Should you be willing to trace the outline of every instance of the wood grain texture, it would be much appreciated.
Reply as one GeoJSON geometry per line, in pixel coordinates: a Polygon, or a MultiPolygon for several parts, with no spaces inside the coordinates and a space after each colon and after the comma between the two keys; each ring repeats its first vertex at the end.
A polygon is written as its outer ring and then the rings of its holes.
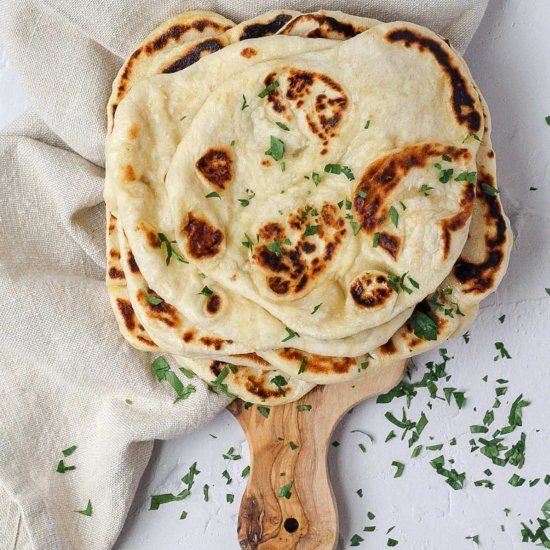
{"type": "Polygon", "coordinates": [[[344,414],[358,403],[374,395],[388,391],[401,381],[407,363],[403,361],[366,375],[361,381],[317,387],[299,401],[270,408],[268,418],[263,417],[256,406],[246,409],[241,399],[235,401],[228,407],[245,432],[250,447],[251,473],[241,503],[238,525],[238,535],[241,548],[248,550],[330,550],[336,548],[338,540],[338,513],[330,481],[327,458],[332,432],[344,414]],[[280,488],[291,483],[289,499],[278,495],[280,488]],[[311,405],[311,410],[299,411],[300,405],[311,405]],[[292,449],[291,442],[298,447],[292,449]]]}

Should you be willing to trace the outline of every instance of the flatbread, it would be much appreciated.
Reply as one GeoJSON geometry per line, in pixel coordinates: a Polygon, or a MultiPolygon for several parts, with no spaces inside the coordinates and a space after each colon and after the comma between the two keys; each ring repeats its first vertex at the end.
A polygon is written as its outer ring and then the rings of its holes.
{"type": "MultiPolygon", "coordinates": [[[[450,316],[441,311],[432,312],[438,323],[437,340],[431,341],[415,338],[411,325],[403,322],[412,311],[404,311],[387,334],[392,334],[399,326],[404,325],[385,345],[380,345],[384,339],[374,346],[367,346],[373,352],[357,357],[324,357],[316,355],[306,355],[298,349],[287,349],[240,354],[243,362],[255,369],[263,369],[262,362],[267,360],[272,369],[275,365],[296,376],[305,356],[307,360],[306,372],[299,377],[318,383],[331,383],[360,376],[367,369],[381,368],[389,361],[415,354],[435,346],[448,337],[464,330],[475,317],[479,300],[495,288],[505,271],[511,242],[511,235],[508,222],[502,211],[498,195],[485,198],[480,184],[485,183],[494,186],[494,154],[490,148],[488,116],[487,128],[477,155],[478,170],[484,179],[478,180],[469,238],[461,253],[460,260],[439,288],[437,300],[448,310],[458,309],[466,313],[464,317],[457,315],[450,316]],[[445,289],[452,289],[453,294],[441,295],[445,289]],[[459,279],[454,275],[458,265],[464,266],[458,270],[459,279]],[[480,160],[483,152],[486,159],[484,163],[480,160]],[[482,245],[480,236],[484,237],[482,245]]],[[[373,26],[379,22],[331,12],[319,12],[315,14],[299,14],[281,27],[280,33],[290,32],[309,37],[323,36],[338,39],[349,38],[373,26]]],[[[334,348],[342,355],[351,341],[356,344],[365,331],[346,338],[326,341],[332,355],[334,348]]],[[[402,27],[398,41],[402,40],[407,48],[416,47],[422,50],[425,37],[411,31],[408,35],[402,27]]],[[[221,360],[232,361],[232,357],[223,355],[215,361],[204,360],[201,367],[203,373],[209,373],[206,378],[212,375],[215,363],[219,366],[221,360]]],[[[115,253],[109,260],[109,273],[117,274],[120,263],[115,253]]],[[[150,66],[167,68],[168,56],[164,61],[160,55],[155,57],[150,66]]],[[[472,83],[470,74],[460,58],[456,57],[457,67],[472,83]]],[[[426,299],[417,305],[417,309],[431,311],[426,299]]],[[[113,285],[124,289],[124,276],[114,280],[113,285]]],[[[309,337],[302,335],[291,343],[307,341],[309,337]]],[[[158,268],[162,268],[163,262],[159,254],[158,268]]],[[[131,298],[133,294],[126,292],[123,298],[131,298]]],[[[209,288],[214,288],[215,283],[209,283],[209,288]]],[[[175,234],[168,232],[171,240],[175,234]]],[[[275,16],[278,25],[282,21],[275,16]]]]}

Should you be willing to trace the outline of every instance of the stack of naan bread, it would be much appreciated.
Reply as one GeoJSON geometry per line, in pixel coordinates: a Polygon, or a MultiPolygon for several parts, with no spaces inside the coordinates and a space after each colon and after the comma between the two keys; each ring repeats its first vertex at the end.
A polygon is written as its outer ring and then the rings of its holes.
{"type": "Polygon", "coordinates": [[[316,385],[361,378],[366,372],[437,347],[449,337],[464,333],[475,318],[480,300],[496,289],[506,269],[512,236],[497,190],[488,110],[465,64],[448,41],[425,28],[402,22],[385,23],[335,12],[300,13],[281,9],[238,24],[212,12],[190,12],[177,16],[152,32],[127,60],[115,80],[108,110],[105,195],[107,210],[108,289],[121,332],[132,345],[143,350],[171,353],[179,364],[207,382],[249,402],[271,405],[296,400],[316,385]]]}

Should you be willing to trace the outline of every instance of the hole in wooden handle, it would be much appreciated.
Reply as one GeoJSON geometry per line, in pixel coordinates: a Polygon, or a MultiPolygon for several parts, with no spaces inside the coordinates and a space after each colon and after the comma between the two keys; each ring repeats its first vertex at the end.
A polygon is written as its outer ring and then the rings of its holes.
{"type": "Polygon", "coordinates": [[[299,523],[297,519],[290,517],[292,518],[287,518],[284,523],[284,527],[286,531],[290,533],[294,533],[299,527],[299,523]]]}

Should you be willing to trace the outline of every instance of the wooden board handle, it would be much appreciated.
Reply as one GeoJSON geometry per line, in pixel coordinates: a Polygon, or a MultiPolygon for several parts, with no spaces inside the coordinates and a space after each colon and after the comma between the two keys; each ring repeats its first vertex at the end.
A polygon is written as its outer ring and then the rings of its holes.
{"type": "Polygon", "coordinates": [[[268,418],[264,418],[255,407],[244,411],[242,402],[237,400],[230,408],[245,429],[250,447],[251,461],[251,472],[241,504],[238,525],[238,535],[241,548],[248,550],[333,550],[338,542],[338,515],[328,472],[327,459],[328,443],[335,422],[325,422],[313,411],[298,411],[296,403],[272,407],[268,418]],[[279,490],[288,483],[292,483],[289,498],[279,496],[279,490]]]}

